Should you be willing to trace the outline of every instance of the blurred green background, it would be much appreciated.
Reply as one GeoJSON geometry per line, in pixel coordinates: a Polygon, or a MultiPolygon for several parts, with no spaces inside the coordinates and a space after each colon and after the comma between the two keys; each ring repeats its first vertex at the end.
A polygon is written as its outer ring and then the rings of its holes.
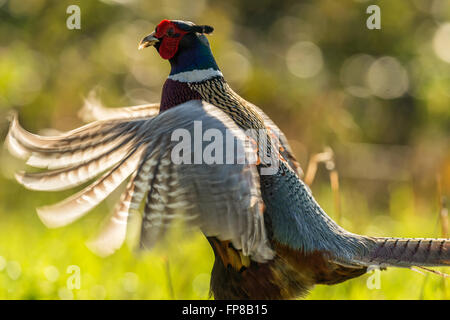
{"type": "MultiPolygon", "coordinates": [[[[328,146],[333,149],[340,183],[341,214],[337,217],[327,170],[321,165],[311,189],[318,201],[328,213],[350,231],[375,236],[442,237],[442,222],[439,218],[440,201],[450,194],[450,3],[446,0],[402,0],[392,1],[316,0],[312,1],[284,0],[217,1],[209,0],[182,1],[112,0],[96,1],[0,0],[0,137],[3,142],[8,127],[7,114],[13,109],[19,110],[22,124],[33,133],[48,128],[66,131],[82,125],[77,114],[90,90],[96,88],[106,105],[115,107],[159,101],[162,85],[169,72],[169,65],[152,49],[137,51],[138,41],[152,30],[162,18],[188,20],[214,26],[216,31],[209,38],[219,66],[234,90],[267,112],[286,133],[304,170],[310,157],[328,146]],[[67,7],[73,3],[81,7],[81,30],[67,30],[67,7]],[[381,30],[368,30],[366,8],[375,3],[381,8],[381,30]]],[[[99,224],[115,203],[117,192],[93,212],[71,226],[54,230],[46,229],[35,214],[35,207],[58,201],[72,192],[44,193],[26,191],[13,180],[13,172],[25,166],[3,150],[0,157],[0,299],[208,299],[209,276],[214,256],[206,240],[198,233],[186,239],[175,232],[169,242],[152,251],[136,255],[127,245],[107,259],[98,258],[86,248],[85,241],[95,234],[99,224]],[[81,280],[79,289],[72,289],[66,284],[71,281],[70,265],[79,268],[81,280]]],[[[405,269],[382,271],[380,278],[380,289],[367,288],[368,275],[334,286],[317,286],[307,299],[450,299],[450,282],[432,274],[425,275],[405,269]]]]}

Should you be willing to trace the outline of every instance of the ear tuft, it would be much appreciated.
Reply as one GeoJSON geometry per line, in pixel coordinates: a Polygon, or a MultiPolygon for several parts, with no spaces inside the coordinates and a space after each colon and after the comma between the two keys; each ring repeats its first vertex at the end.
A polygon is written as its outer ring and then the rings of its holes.
{"type": "Polygon", "coordinates": [[[205,34],[209,34],[213,32],[214,28],[210,26],[206,25],[197,25],[193,27],[193,31],[196,32],[205,34]]]}
{"type": "Polygon", "coordinates": [[[204,25],[202,27],[203,29],[203,33],[208,34],[212,33],[214,30],[214,28],[210,26],[206,25],[204,25]]]}

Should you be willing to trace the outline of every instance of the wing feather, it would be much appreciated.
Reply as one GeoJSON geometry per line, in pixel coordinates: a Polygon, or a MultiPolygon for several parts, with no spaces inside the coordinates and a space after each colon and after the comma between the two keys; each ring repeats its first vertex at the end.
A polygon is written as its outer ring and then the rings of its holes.
{"type": "Polygon", "coordinates": [[[91,250],[101,256],[106,256],[111,254],[116,250],[121,247],[126,238],[127,226],[128,218],[132,210],[138,210],[143,199],[149,188],[148,180],[152,178],[152,170],[156,162],[151,160],[155,158],[151,156],[147,158],[150,160],[148,162],[145,157],[141,162],[138,169],[134,173],[128,184],[126,189],[116,207],[114,212],[103,227],[97,237],[89,242],[88,245],[91,250]]]}
{"type": "Polygon", "coordinates": [[[142,118],[154,117],[159,113],[160,107],[160,103],[154,103],[118,108],[109,108],[105,107],[102,103],[97,97],[93,90],[89,95],[87,99],[85,99],[84,105],[78,114],[81,119],[85,122],[95,121],[100,120],[121,119],[142,118]]]}
{"type": "Polygon", "coordinates": [[[45,137],[30,133],[21,127],[16,116],[13,119],[8,133],[7,142],[10,152],[16,156],[27,160],[27,164],[35,167],[56,169],[76,165],[90,160],[110,151],[119,145],[134,138],[138,129],[143,124],[144,120],[128,121],[115,121],[111,120],[98,122],[87,125],[79,129],[73,130],[59,136],[45,137]]]}
{"type": "MultiPolygon", "coordinates": [[[[110,150],[105,151],[95,158],[83,163],[83,161],[78,161],[82,164],[66,168],[43,172],[33,173],[19,172],[16,176],[17,181],[29,189],[43,191],[58,191],[68,189],[77,186],[94,178],[114,165],[124,158],[132,146],[132,143],[122,143],[125,145],[120,145],[110,150]]],[[[72,162],[68,164],[72,166],[72,162]]]]}
{"type": "Polygon", "coordinates": [[[66,225],[78,219],[97,205],[102,201],[121,184],[124,180],[130,176],[137,166],[142,150],[138,151],[135,150],[101,178],[76,194],[54,205],[38,208],[37,211],[39,216],[45,225],[52,228],[66,225]]]}

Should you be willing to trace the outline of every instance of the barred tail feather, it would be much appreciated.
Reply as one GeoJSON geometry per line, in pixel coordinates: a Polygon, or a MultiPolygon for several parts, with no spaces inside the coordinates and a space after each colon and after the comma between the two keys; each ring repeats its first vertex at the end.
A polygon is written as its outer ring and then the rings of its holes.
{"type": "Polygon", "coordinates": [[[408,267],[415,266],[450,266],[450,239],[444,239],[394,238],[376,238],[376,247],[370,252],[368,262],[369,264],[373,264],[385,266],[408,267]]]}
{"type": "Polygon", "coordinates": [[[78,193],[54,205],[38,208],[37,211],[39,216],[45,225],[51,228],[63,226],[75,221],[96,206],[102,201],[122,183],[125,179],[129,177],[136,168],[140,157],[142,153],[142,149],[132,151],[131,153],[117,165],[98,180],[78,193]]]}

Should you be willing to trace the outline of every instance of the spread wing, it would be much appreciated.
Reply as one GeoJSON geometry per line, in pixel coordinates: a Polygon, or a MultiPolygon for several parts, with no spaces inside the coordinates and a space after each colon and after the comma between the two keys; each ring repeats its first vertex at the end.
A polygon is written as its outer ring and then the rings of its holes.
{"type": "Polygon", "coordinates": [[[208,236],[214,236],[222,240],[230,240],[235,247],[256,261],[265,261],[272,258],[273,254],[268,244],[265,232],[263,212],[264,207],[260,192],[258,172],[251,159],[252,151],[242,130],[237,127],[232,120],[216,107],[200,101],[190,101],[156,116],[136,119],[132,118],[98,121],[57,137],[43,137],[31,134],[19,126],[16,117],[12,122],[7,141],[11,151],[22,158],[28,159],[28,163],[39,167],[56,169],[38,173],[20,173],[17,180],[29,189],[50,191],[66,189],[96,178],[89,186],[62,202],[38,209],[38,213],[43,222],[50,227],[63,226],[81,217],[97,205],[129,178],[129,182],[115,210],[96,239],[89,244],[101,255],[109,254],[121,246],[125,238],[129,213],[144,206],[141,230],[141,246],[150,247],[160,238],[173,220],[180,219],[199,227],[208,236]],[[230,139],[234,142],[233,151],[220,153],[220,149],[228,151],[230,139]],[[198,155],[203,156],[199,162],[198,155]]]}
{"type": "MultiPolygon", "coordinates": [[[[154,116],[159,113],[159,104],[157,103],[119,108],[110,108],[104,107],[100,100],[96,98],[95,94],[91,93],[85,101],[84,107],[79,113],[80,117],[86,122],[96,120],[117,119],[126,117],[127,118],[134,118],[154,116]]],[[[293,152],[285,135],[277,125],[258,107],[248,102],[246,102],[260,115],[273,137],[279,141],[280,153],[298,175],[301,179],[304,174],[300,165],[293,154],[293,152]]]]}

